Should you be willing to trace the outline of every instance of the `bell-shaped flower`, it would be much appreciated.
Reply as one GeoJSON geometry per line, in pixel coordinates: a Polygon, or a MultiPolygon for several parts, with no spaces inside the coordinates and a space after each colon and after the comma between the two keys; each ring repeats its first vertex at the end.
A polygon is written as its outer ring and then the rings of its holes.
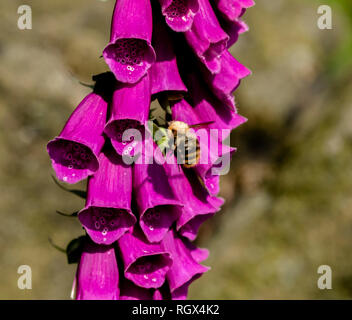
{"type": "Polygon", "coordinates": [[[110,246],[98,245],[87,239],[82,252],[78,266],[75,280],[74,289],[76,293],[75,298],[78,300],[119,300],[119,272],[114,247],[110,246]]]}
{"type": "Polygon", "coordinates": [[[166,275],[169,284],[171,295],[173,300],[184,300],[187,298],[188,288],[190,284],[211,268],[202,265],[194,259],[190,251],[179,236],[172,230],[170,230],[163,240],[162,244],[165,250],[171,254],[172,264],[166,275]]]}
{"type": "Polygon", "coordinates": [[[88,190],[86,204],[85,208],[79,212],[78,217],[83,226],[93,241],[99,244],[111,244],[124,234],[129,228],[135,224],[136,219],[131,210],[132,186],[132,171],[131,167],[123,163],[121,157],[116,154],[110,145],[99,155],[100,167],[97,173],[88,180],[88,190]]]}
{"type": "Polygon", "coordinates": [[[126,156],[133,156],[138,152],[145,135],[145,130],[149,115],[151,96],[149,75],[147,74],[137,83],[132,85],[119,83],[113,94],[110,111],[110,118],[106,126],[104,131],[111,140],[112,145],[118,154],[126,156]]]}
{"type": "Polygon", "coordinates": [[[209,0],[199,0],[199,11],[195,17],[192,27],[189,31],[185,32],[185,36],[188,43],[198,57],[212,73],[218,73],[220,70],[220,64],[219,57],[226,48],[229,37],[221,27],[219,22],[210,4],[209,0]]]}
{"type": "Polygon", "coordinates": [[[93,174],[99,169],[99,163],[97,158],[104,143],[103,131],[106,121],[108,103],[102,96],[94,92],[86,96],[72,114],[58,137],[48,143],[47,149],[52,162],[52,165],[59,180],[72,184],[84,179],[93,174]]]}
{"type": "Polygon", "coordinates": [[[138,228],[134,228],[133,232],[129,232],[123,235],[118,241],[118,245],[120,249],[121,255],[124,265],[124,273],[125,277],[136,285],[145,288],[158,288],[162,286],[165,281],[166,274],[172,263],[169,253],[166,251],[160,243],[149,243],[142,232],[138,228]]]}
{"type": "Polygon", "coordinates": [[[161,241],[173,223],[177,220],[180,215],[180,209],[183,205],[177,198],[170,186],[170,182],[163,164],[159,163],[158,159],[162,158],[160,149],[153,143],[153,150],[156,155],[155,159],[152,159],[151,163],[135,163],[133,167],[133,185],[134,193],[139,214],[139,220],[140,226],[149,242],[157,242],[161,241]]]}
{"type": "Polygon", "coordinates": [[[103,57],[118,81],[129,83],[135,83],[144,76],[155,60],[155,52],[151,45],[152,33],[153,26],[152,19],[152,12],[150,0],[117,0],[115,6],[112,20],[110,42],[103,52],[103,57]]]}
{"type": "Polygon", "coordinates": [[[170,28],[177,32],[184,32],[190,29],[193,23],[194,16],[196,15],[199,9],[198,0],[159,0],[161,6],[162,12],[165,17],[166,22],[170,28]]]}

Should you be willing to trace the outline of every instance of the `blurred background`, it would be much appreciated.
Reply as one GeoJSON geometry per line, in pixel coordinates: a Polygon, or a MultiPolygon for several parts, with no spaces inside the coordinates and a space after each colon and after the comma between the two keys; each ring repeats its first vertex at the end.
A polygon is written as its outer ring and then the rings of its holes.
{"type": "MultiPolygon", "coordinates": [[[[232,144],[239,148],[234,157],[230,174],[222,178],[222,195],[227,201],[222,211],[202,227],[197,243],[211,250],[207,264],[213,268],[190,287],[190,299],[321,299],[352,298],[352,42],[352,4],[350,0],[257,0],[257,5],[247,11],[244,17],[251,31],[242,35],[232,51],[236,58],[252,70],[254,75],[244,80],[235,95],[240,113],[250,120],[232,134],[232,144]],[[320,30],[317,26],[317,8],[323,4],[331,5],[333,12],[333,30],[320,30]],[[317,269],[321,264],[332,267],[332,290],[319,290],[317,269]]],[[[46,142],[58,134],[70,113],[90,90],[78,82],[91,83],[91,76],[107,70],[105,63],[99,57],[108,40],[113,0],[50,0],[1,0],[0,5],[0,292],[0,299],[68,299],[76,266],[68,265],[64,254],[54,249],[48,241],[49,236],[58,246],[65,247],[71,239],[84,233],[77,220],[56,215],[55,210],[71,213],[83,207],[83,201],[58,188],[51,179],[52,170],[46,151],[46,142]],[[17,27],[17,8],[23,4],[30,4],[33,12],[33,29],[21,31],[17,27]],[[33,273],[32,290],[19,290],[17,286],[17,268],[21,265],[30,265],[33,273]]]]}

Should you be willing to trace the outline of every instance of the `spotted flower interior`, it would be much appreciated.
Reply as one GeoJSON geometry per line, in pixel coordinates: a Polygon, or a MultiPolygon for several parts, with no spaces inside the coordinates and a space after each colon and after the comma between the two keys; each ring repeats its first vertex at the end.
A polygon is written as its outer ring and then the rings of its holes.
{"type": "Polygon", "coordinates": [[[144,138],[144,126],[137,120],[126,119],[124,120],[117,120],[111,123],[106,127],[106,131],[111,138],[111,142],[116,151],[121,155],[127,155],[134,156],[137,149],[138,145],[141,141],[136,140],[134,135],[128,135],[127,130],[132,129],[138,130],[142,139],[144,138]],[[124,138],[124,133],[127,135],[124,138]]]}
{"type": "Polygon", "coordinates": [[[81,211],[79,214],[79,219],[86,230],[88,234],[96,243],[103,244],[111,244],[118,240],[135,222],[134,217],[129,214],[127,210],[110,208],[95,207],[91,207],[81,211]]]}
{"type": "Polygon", "coordinates": [[[154,56],[146,42],[140,39],[120,39],[116,41],[116,43],[109,46],[104,50],[104,57],[111,69],[118,77],[121,81],[128,82],[135,82],[145,74],[145,70],[151,66],[154,60],[154,56]]]}
{"type": "Polygon", "coordinates": [[[162,7],[166,8],[163,11],[164,17],[165,15],[166,23],[175,31],[186,31],[191,28],[195,14],[199,11],[198,0],[173,0],[171,1],[160,1],[165,5],[162,7]]]}

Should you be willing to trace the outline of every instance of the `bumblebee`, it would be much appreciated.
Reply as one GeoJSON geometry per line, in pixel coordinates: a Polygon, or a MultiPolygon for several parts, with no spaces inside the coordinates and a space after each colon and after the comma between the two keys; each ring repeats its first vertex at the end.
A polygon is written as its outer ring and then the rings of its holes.
{"type": "Polygon", "coordinates": [[[193,125],[188,125],[187,123],[180,121],[170,121],[169,124],[168,130],[170,137],[170,141],[174,144],[170,147],[174,152],[175,156],[177,157],[178,163],[182,164],[186,168],[191,168],[195,166],[199,163],[200,157],[200,146],[199,141],[196,134],[189,129],[193,128],[197,128],[205,126],[214,122],[209,122],[193,125]]]}

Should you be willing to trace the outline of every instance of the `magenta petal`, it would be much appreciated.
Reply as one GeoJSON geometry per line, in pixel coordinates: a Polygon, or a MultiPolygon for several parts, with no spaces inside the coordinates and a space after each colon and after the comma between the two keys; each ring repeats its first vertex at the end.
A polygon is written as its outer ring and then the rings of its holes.
{"type": "Polygon", "coordinates": [[[99,166],[97,157],[104,143],[103,130],[106,122],[107,106],[107,102],[99,95],[95,93],[89,93],[79,105],[72,114],[58,137],[48,143],[47,148],[50,157],[52,161],[52,165],[59,180],[69,183],[75,183],[93,174],[98,170],[99,166]]]}
{"type": "Polygon", "coordinates": [[[118,241],[122,257],[124,263],[125,277],[138,286],[145,288],[158,288],[162,286],[165,280],[166,273],[172,263],[169,255],[160,244],[153,244],[149,243],[142,233],[136,229],[131,233],[127,233],[121,237],[118,241]]]}
{"type": "Polygon", "coordinates": [[[179,91],[186,92],[187,90],[181,78],[179,73],[176,59],[176,55],[174,51],[172,40],[170,35],[163,24],[158,20],[156,20],[156,25],[153,32],[153,45],[155,49],[156,53],[156,61],[149,71],[151,83],[151,90],[152,94],[154,94],[165,91],[179,91]]]}
{"type": "MultiPolygon", "coordinates": [[[[224,202],[223,198],[218,198],[214,196],[208,195],[209,206],[212,205],[213,211],[209,213],[202,213],[190,215],[186,215],[179,219],[178,224],[178,230],[181,235],[187,238],[192,241],[194,241],[198,235],[198,231],[200,227],[207,219],[211,218],[214,214],[220,210],[224,202]]],[[[212,189],[207,186],[210,194],[218,194],[220,189],[212,189]]]]}
{"type": "Polygon", "coordinates": [[[164,300],[162,295],[160,291],[159,290],[155,290],[155,292],[153,294],[153,300],[164,300]]]}
{"type": "Polygon", "coordinates": [[[216,73],[220,71],[220,63],[218,57],[227,47],[227,42],[229,37],[221,27],[211,6],[208,0],[199,0],[199,11],[195,17],[192,28],[184,34],[189,45],[200,59],[211,72],[216,73]]]}
{"type": "Polygon", "coordinates": [[[203,261],[208,259],[209,255],[209,250],[204,248],[199,248],[197,247],[191,242],[186,239],[184,239],[184,244],[187,248],[195,261],[199,263],[203,262],[203,261]]]}
{"type": "Polygon", "coordinates": [[[155,60],[155,52],[151,45],[152,31],[152,12],[151,5],[149,0],[117,0],[115,6],[112,21],[110,41],[109,45],[104,49],[103,54],[105,60],[118,81],[129,83],[135,83],[144,76],[155,60]]]}
{"type": "Polygon", "coordinates": [[[194,16],[195,16],[199,9],[198,0],[159,0],[160,4],[161,4],[162,12],[165,17],[166,22],[170,28],[177,32],[184,32],[190,29],[193,23],[194,16]]]}
{"type": "MultiPolygon", "coordinates": [[[[211,195],[217,195],[219,192],[219,177],[222,173],[222,170],[226,170],[230,164],[232,154],[237,150],[218,142],[217,147],[213,147],[217,142],[213,143],[210,141],[208,145],[201,145],[201,148],[205,149],[208,148],[208,154],[203,161],[201,156],[201,162],[194,168],[199,177],[203,180],[205,186],[208,190],[211,195]]],[[[210,140],[215,140],[213,139],[210,136],[210,140]]]]}
{"type": "Polygon", "coordinates": [[[240,19],[233,21],[226,21],[226,20],[221,22],[221,25],[223,29],[229,36],[229,40],[227,44],[228,49],[229,48],[234,44],[236,43],[239,37],[242,33],[246,32],[250,29],[249,28],[245,22],[244,22],[240,19]]]}
{"type": "Polygon", "coordinates": [[[151,294],[150,290],[146,289],[140,287],[135,285],[132,281],[124,280],[121,285],[120,288],[120,300],[153,300],[152,294],[151,294]]]}
{"type": "Polygon", "coordinates": [[[111,113],[110,118],[106,126],[104,131],[111,140],[112,145],[118,154],[133,156],[138,152],[145,133],[145,125],[148,120],[150,107],[151,94],[149,76],[146,75],[137,83],[133,85],[127,84],[119,84],[113,95],[111,106],[111,113]],[[124,134],[127,129],[136,129],[140,136],[139,140],[133,133],[132,137],[128,136],[124,137],[124,134]]]}
{"type": "Polygon", "coordinates": [[[243,14],[245,9],[251,7],[255,4],[253,0],[214,0],[215,4],[220,12],[225,16],[228,20],[233,21],[238,18],[243,14]]]}
{"type": "Polygon", "coordinates": [[[119,297],[119,273],[114,248],[111,246],[104,246],[95,244],[88,240],[83,250],[78,267],[76,278],[76,300],[117,300],[119,297]]]}
{"type": "Polygon", "coordinates": [[[190,251],[183,242],[182,239],[177,236],[174,231],[170,230],[162,242],[163,246],[168,253],[169,251],[172,261],[173,261],[172,265],[167,273],[167,278],[172,296],[173,299],[185,299],[187,294],[188,287],[193,281],[201,276],[205,272],[209,270],[209,268],[202,265],[195,261],[190,251]]]}
{"type": "MultiPolygon", "coordinates": [[[[166,174],[164,166],[159,164],[155,160],[150,164],[135,164],[133,171],[133,184],[138,210],[140,214],[140,226],[147,238],[151,242],[157,242],[161,241],[173,223],[178,219],[182,205],[177,199],[170,186],[167,174],[166,174]]],[[[154,145],[155,152],[158,152],[160,149],[154,145]]]]}
{"type": "Polygon", "coordinates": [[[105,150],[99,155],[100,167],[97,173],[88,180],[88,194],[85,208],[79,212],[78,216],[80,221],[93,241],[100,244],[110,244],[114,242],[126,232],[129,228],[135,224],[136,219],[131,210],[132,184],[132,171],[131,167],[124,164],[121,158],[111,150],[105,150]]]}

